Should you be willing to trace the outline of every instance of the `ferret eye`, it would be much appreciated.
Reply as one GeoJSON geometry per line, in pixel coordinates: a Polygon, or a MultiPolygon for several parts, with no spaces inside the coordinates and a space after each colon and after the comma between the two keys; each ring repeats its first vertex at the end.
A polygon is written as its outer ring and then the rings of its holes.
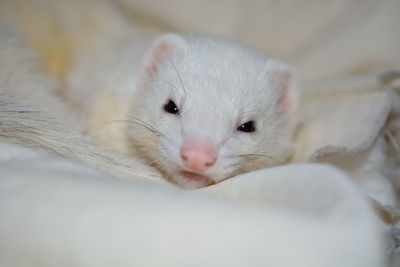
{"type": "Polygon", "coordinates": [[[254,132],[256,130],[254,121],[250,121],[248,122],[247,122],[243,124],[237,128],[238,131],[247,132],[254,132]]]}
{"type": "Polygon", "coordinates": [[[167,104],[164,105],[164,110],[169,113],[177,115],[179,115],[179,110],[176,105],[172,100],[169,100],[167,104]]]}

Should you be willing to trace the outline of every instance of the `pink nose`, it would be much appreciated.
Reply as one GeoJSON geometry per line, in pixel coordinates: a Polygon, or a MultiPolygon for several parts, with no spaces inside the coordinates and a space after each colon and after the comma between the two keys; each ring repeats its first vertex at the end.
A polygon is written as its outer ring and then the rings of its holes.
{"type": "Polygon", "coordinates": [[[180,152],[182,161],[184,166],[189,169],[195,171],[199,172],[203,172],[214,164],[217,158],[216,153],[216,149],[214,145],[210,141],[198,139],[191,139],[186,141],[185,141],[181,147],[180,152]]]}

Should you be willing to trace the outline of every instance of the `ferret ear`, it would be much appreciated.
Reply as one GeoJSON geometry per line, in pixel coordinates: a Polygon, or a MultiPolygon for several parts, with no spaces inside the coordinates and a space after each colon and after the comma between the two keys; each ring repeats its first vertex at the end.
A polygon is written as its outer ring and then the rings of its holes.
{"type": "Polygon", "coordinates": [[[298,95],[295,78],[295,73],[293,68],[287,64],[277,60],[271,59],[266,60],[266,73],[268,82],[277,93],[277,105],[281,112],[285,112],[296,109],[298,102],[298,95]]]}
{"type": "Polygon", "coordinates": [[[178,34],[166,34],[161,36],[155,40],[152,47],[149,52],[145,61],[144,68],[146,74],[153,78],[156,73],[161,63],[162,63],[176,53],[181,53],[186,51],[187,45],[186,41],[178,34]]]}

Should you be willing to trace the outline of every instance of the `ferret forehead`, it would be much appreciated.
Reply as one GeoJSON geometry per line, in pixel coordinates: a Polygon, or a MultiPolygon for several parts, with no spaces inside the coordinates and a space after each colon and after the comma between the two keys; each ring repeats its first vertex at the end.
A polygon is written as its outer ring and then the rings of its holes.
{"type": "Polygon", "coordinates": [[[247,98],[258,97],[260,93],[266,89],[267,84],[264,71],[262,64],[258,64],[254,62],[246,62],[246,60],[227,58],[220,54],[206,58],[194,58],[189,55],[186,59],[178,63],[178,71],[186,87],[186,94],[201,94],[222,99],[229,98],[238,100],[247,98]]]}
{"type": "Polygon", "coordinates": [[[194,61],[201,64],[208,65],[208,67],[217,66],[220,68],[225,66],[231,66],[231,68],[239,66],[246,67],[246,65],[250,65],[256,66],[265,63],[265,55],[245,45],[228,39],[216,36],[194,34],[186,36],[188,45],[187,54],[187,59],[194,61]]]}
{"type": "Polygon", "coordinates": [[[214,118],[221,122],[235,122],[247,119],[254,119],[260,115],[256,112],[261,112],[269,107],[264,99],[269,96],[256,87],[257,85],[244,82],[239,79],[230,79],[225,82],[209,80],[209,77],[201,78],[190,80],[184,83],[186,90],[183,100],[184,113],[193,113],[194,116],[204,119],[206,122],[210,118],[214,118]]]}
{"type": "Polygon", "coordinates": [[[184,55],[180,54],[175,58],[174,62],[182,78],[186,79],[194,85],[200,85],[206,89],[214,90],[214,87],[218,87],[218,92],[225,93],[233,93],[237,94],[236,90],[255,88],[261,86],[256,84],[261,81],[264,76],[264,67],[266,59],[265,55],[235,42],[225,39],[216,37],[202,38],[198,40],[194,37],[189,43],[189,47],[184,55]],[[228,92],[223,92],[225,88],[228,92]]]}

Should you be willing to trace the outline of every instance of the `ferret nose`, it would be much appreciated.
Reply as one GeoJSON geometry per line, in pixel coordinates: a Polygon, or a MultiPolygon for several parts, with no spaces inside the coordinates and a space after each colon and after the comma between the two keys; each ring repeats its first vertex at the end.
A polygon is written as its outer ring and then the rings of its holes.
{"type": "Polygon", "coordinates": [[[180,153],[183,164],[188,169],[199,172],[203,172],[213,165],[217,159],[216,150],[215,146],[209,141],[200,139],[192,139],[184,142],[180,149],[180,153]]]}

